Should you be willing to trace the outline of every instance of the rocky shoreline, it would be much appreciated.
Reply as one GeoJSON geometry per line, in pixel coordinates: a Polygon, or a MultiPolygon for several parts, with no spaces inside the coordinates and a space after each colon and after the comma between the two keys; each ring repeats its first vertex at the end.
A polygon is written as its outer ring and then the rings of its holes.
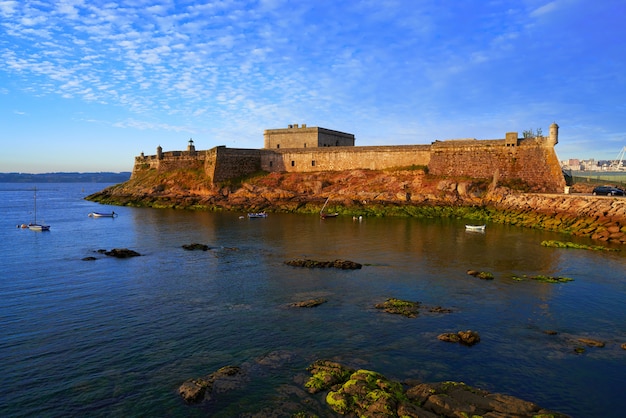
{"type": "Polygon", "coordinates": [[[589,195],[592,185],[576,185],[571,188],[572,194],[543,194],[514,190],[513,185],[499,184],[494,177],[491,181],[443,178],[430,176],[421,168],[382,171],[354,170],[343,172],[296,173],[277,173],[263,174],[221,185],[212,185],[198,172],[170,172],[145,174],[88,196],[87,200],[113,205],[215,211],[251,212],[318,213],[328,197],[326,211],[346,216],[384,216],[447,217],[462,218],[482,222],[492,222],[559,232],[614,244],[626,244],[626,197],[599,197],[589,195]]]}

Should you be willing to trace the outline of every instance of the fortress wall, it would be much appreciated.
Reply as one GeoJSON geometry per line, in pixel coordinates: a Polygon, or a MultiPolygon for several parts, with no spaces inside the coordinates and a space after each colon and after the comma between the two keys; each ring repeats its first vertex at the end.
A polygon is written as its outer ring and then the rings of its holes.
{"type": "Polygon", "coordinates": [[[224,181],[230,179],[248,175],[261,170],[261,150],[251,149],[231,149],[224,146],[219,146],[207,151],[206,152],[206,158],[204,168],[207,175],[213,183],[224,181]]]}
{"type": "Polygon", "coordinates": [[[492,179],[496,174],[499,180],[521,180],[546,192],[563,192],[565,183],[557,157],[553,147],[547,146],[540,141],[521,141],[519,146],[511,147],[505,147],[503,141],[499,140],[492,141],[461,141],[457,142],[453,141],[437,142],[432,145],[429,173],[436,175],[492,179]]]}
{"type": "Polygon", "coordinates": [[[379,146],[357,147],[331,147],[311,149],[272,150],[262,154],[261,169],[265,171],[274,172],[278,171],[297,172],[332,171],[337,171],[355,169],[365,169],[378,170],[415,165],[428,166],[430,159],[430,145],[411,145],[409,146],[379,146]]]}
{"type": "Polygon", "coordinates": [[[186,169],[197,163],[203,163],[205,158],[205,154],[196,152],[190,153],[187,151],[172,151],[168,152],[164,152],[160,160],[157,155],[143,156],[136,157],[131,178],[140,172],[150,170],[169,171],[179,169],[186,169]]]}

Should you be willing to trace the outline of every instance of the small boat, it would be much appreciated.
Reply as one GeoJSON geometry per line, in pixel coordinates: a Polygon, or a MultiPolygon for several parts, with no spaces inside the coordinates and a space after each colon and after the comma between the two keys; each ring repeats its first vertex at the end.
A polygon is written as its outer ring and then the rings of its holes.
{"type": "Polygon", "coordinates": [[[107,217],[113,218],[119,215],[113,211],[111,213],[93,212],[89,213],[88,216],[94,218],[107,217]]]}
{"type": "Polygon", "coordinates": [[[267,213],[263,212],[259,212],[257,213],[249,213],[247,214],[248,218],[252,219],[255,218],[267,218],[267,213]]]}
{"type": "Polygon", "coordinates": [[[37,221],[37,215],[36,194],[36,187],[34,190],[34,220],[33,222],[28,224],[28,229],[35,231],[47,231],[51,230],[49,225],[38,224],[37,221]]]}
{"type": "Polygon", "coordinates": [[[336,213],[325,213],[323,212],[330,198],[330,196],[329,195],[320,211],[320,218],[322,219],[333,218],[339,216],[339,213],[335,212],[336,213]]]}
{"type": "Polygon", "coordinates": [[[484,232],[486,227],[486,225],[482,224],[484,225],[465,225],[465,229],[468,231],[484,232]]]}

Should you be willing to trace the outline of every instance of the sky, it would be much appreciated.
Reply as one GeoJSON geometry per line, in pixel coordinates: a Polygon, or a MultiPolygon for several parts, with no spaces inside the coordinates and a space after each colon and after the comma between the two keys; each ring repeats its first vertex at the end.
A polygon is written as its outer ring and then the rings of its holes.
{"type": "Polygon", "coordinates": [[[542,131],[546,135],[552,122],[560,125],[557,154],[560,159],[616,159],[626,144],[626,5],[623,0],[233,0],[211,1],[177,0],[0,0],[0,172],[46,173],[53,172],[132,171],[135,155],[154,155],[159,144],[164,151],[185,150],[190,138],[198,151],[221,145],[234,148],[263,148],[263,130],[303,124],[352,133],[358,145],[429,144],[436,140],[467,138],[502,139],[506,132],[542,131]]]}

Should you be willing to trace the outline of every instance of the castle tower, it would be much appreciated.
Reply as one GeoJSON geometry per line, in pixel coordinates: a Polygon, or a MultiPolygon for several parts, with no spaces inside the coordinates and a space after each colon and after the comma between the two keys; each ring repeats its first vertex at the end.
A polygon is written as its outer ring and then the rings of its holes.
{"type": "Polygon", "coordinates": [[[554,146],[559,143],[558,142],[558,132],[559,126],[555,123],[557,122],[553,122],[550,126],[549,130],[549,134],[548,145],[554,146]]]}
{"type": "Polygon", "coordinates": [[[193,139],[189,138],[191,139],[189,140],[187,150],[190,155],[195,155],[195,148],[194,144],[193,139]]]}
{"type": "Polygon", "coordinates": [[[160,160],[163,158],[162,146],[161,148],[160,144],[157,148],[156,153],[157,151],[157,159],[160,160]]]}

